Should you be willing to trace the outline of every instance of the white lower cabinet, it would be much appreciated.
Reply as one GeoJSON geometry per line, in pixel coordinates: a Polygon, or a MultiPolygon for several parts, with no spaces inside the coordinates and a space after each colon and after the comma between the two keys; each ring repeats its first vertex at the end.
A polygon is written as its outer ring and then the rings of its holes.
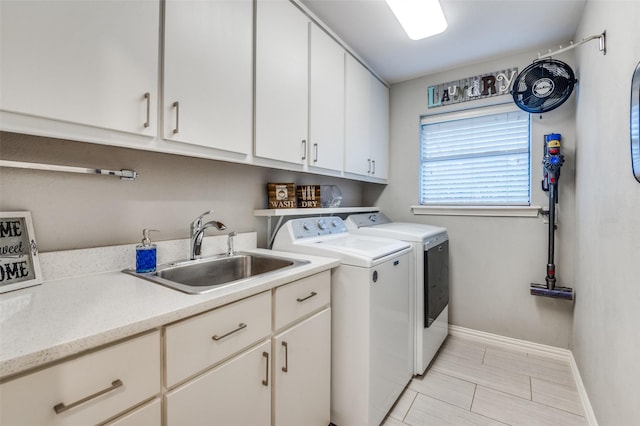
{"type": "Polygon", "coordinates": [[[330,422],[331,323],[330,296],[330,271],[324,271],[179,322],[165,327],[166,363],[166,386],[168,390],[165,396],[166,426],[200,425],[251,426],[257,425],[286,426],[327,426],[330,422]]]}
{"type": "Polygon", "coordinates": [[[0,383],[0,426],[69,426],[73,425],[154,426],[222,425],[227,426],[327,426],[330,422],[331,326],[330,291],[330,271],[325,271],[165,326],[162,344],[160,331],[156,330],[16,378],[0,383]]]}
{"type": "Polygon", "coordinates": [[[133,407],[160,394],[160,335],[156,331],[88,354],[0,384],[0,425],[5,426],[31,426],[94,425],[104,422],[133,407]]]}
{"type": "Polygon", "coordinates": [[[327,426],[330,422],[330,369],[331,347],[331,310],[327,308],[293,327],[275,336],[273,340],[274,368],[273,366],[274,398],[273,425],[282,426],[327,426]]]}
{"type": "Polygon", "coordinates": [[[268,426],[270,422],[271,400],[270,341],[266,340],[258,346],[241,354],[191,381],[168,393],[166,397],[166,425],[171,426],[192,426],[211,425],[240,426],[268,426]]]}
{"type": "Polygon", "coordinates": [[[271,332],[270,320],[271,316],[271,292],[267,291],[196,316],[165,327],[166,386],[171,387],[188,378],[216,364],[261,340],[267,338],[271,332]]]}

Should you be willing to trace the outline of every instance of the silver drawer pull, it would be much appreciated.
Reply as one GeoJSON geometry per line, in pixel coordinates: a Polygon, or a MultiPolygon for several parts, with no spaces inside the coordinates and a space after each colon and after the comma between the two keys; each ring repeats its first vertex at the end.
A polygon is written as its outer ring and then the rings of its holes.
{"type": "Polygon", "coordinates": [[[247,327],[248,326],[244,323],[240,323],[237,328],[221,336],[216,335],[212,336],[212,339],[216,341],[218,341],[224,338],[241,330],[247,327]]]}
{"type": "Polygon", "coordinates": [[[285,352],[285,360],[283,368],[282,366],[282,371],[284,372],[288,372],[288,346],[287,342],[284,341],[281,343],[284,348],[285,352]]]}
{"type": "Polygon", "coordinates": [[[263,351],[262,356],[267,359],[266,360],[265,379],[261,381],[264,386],[268,386],[269,384],[269,353],[265,351],[263,351]]]}
{"type": "Polygon", "coordinates": [[[119,379],[113,381],[110,387],[97,392],[68,405],[62,403],[56,404],[53,408],[57,415],[66,411],[74,408],[82,404],[98,397],[114,390],[123,386],[123,382],[119,379]]]}
{"type": "Polygon", "coordinates": [[[146,120],[144,124],[144,127],[147,128],[150,126],[150,94],[151,93],[147,92],[144,95],[145,100],[146,98],[146,120]]]}
{"type": "Polygon", "coordinates": [[[296,298],[297,302],[302,302],[313,297],[317,295],[317,293],[315,292],[310,292],[312,293],[308,296],[303,298],[296,298]]]}
{"type": "Polygon", "coordinates": [[[179,132],[179,107],[180,109],[179,103],[180,102],[176,101],[171,105],[175,108],[176,112],[176,116],[175,127],[173,130],[173,134],[178,134],[179,132]]]}

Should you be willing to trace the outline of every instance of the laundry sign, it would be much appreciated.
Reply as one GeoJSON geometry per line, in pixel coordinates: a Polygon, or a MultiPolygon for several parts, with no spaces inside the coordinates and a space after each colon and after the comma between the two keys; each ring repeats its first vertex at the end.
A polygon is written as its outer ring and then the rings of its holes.
{"type": "Polygon", "coordinates": [[[37,247],[34,238],[30,212],[0,212],[0,293],[19,289],[42,283],[37,247]]]}
{"type": "Polygon", "coordinates": [[[427,87],[428,96],[428,108],[433,108],[480,99],[508,94],[510,93],[513,83],[518,73],[517,67],[462,79],[427,87]]]}

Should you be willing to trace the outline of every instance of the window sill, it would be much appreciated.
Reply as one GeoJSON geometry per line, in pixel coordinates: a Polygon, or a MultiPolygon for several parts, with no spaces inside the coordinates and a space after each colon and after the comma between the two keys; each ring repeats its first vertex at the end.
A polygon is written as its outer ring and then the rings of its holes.
{"type": "Polygon", "coordinates": [[[417,206],[410,206],[414,215],[428,215],[451,216],[470,216],[493,217],[527,217],[534,218],[538,217],[539,213],[542,208],[541,206],[431,206],[415,205],[417,206]]]}

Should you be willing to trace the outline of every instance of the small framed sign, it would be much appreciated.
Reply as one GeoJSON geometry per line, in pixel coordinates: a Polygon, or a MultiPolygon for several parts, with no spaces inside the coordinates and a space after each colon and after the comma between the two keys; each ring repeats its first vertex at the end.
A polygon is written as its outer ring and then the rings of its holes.
{"type": "Polygon", "coordinates": [[[268,209],[277,209],[296,208],[295,185],[294,183],[267,183],[268,195],[268,209]]]}
{"type": "Polygon", "coordinates": [[[297,192],[298,204],[299,208],[321,208],[321,185],[305,185],[303,186],[297,186],[297,192]]]}
{"type": "Polygon", "coordinates": [[[38,255],[37,245],[35,239],[30,212],[0,212],[0,293],[11,291],[37,285],[42,283],[42,277],[38,255]]]}

